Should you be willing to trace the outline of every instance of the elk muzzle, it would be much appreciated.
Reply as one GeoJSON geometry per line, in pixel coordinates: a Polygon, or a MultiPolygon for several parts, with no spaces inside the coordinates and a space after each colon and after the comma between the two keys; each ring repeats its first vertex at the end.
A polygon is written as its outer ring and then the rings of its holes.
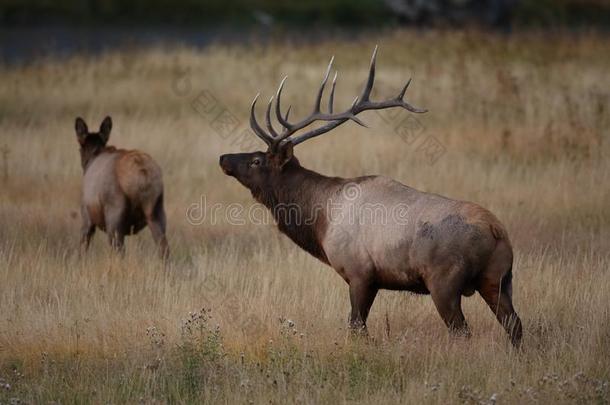
{"type": "Polygon", "coordinates": [[[233,155],[229,154],[224,154],[226,155],[221,155],[219,160],[219,164],[222,170],[226,175],[233,176],[234,174],[236,163],[234,158],[233,155]]]}

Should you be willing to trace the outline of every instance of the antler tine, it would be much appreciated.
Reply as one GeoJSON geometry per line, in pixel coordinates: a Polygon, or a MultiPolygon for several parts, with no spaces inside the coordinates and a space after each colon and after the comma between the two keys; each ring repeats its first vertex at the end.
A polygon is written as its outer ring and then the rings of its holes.
{"type": "Polygon", "coordinates": [[[289,131],[292,127],[292,126],[287,120],[282,117],[280,103],[282,90],[285,83],[288,77],[289,76],[285,76],[281,82],[278,88],[276,95],[276,102],[275,107],[276,117],[277,119],[284,128],[289,131]]]}
{"type": "Polygon", "coordinates": [[[365,128],[369,128],[368,127],[364,122],[354,115],[352,115],[348,118],[353,121],[359,125],[365,128]]]}
{"type": "Polygon", "coordinates": [[[411,112],[418,113],[424,113],[428,111],[427,109],[422,109],[415,107],[404,101],[404,97],[409,86],[411,82],[411,78],[409,78],[409,79],[405,85],[401,92],[397,98],[401,103],[401,106],[411,112]]]}
{"type": "Polygon", "coordinates": [[[259,96],[261,96],[259,92],[255,97],[251,105],[250,120],[250,125],[255,134],[269,146],[271,146],[273,139],[261,128],[256,119],[255,114],[255,106],[259,96]]]}
{"type": "Polygon", "coordinates": [[[397,98],[399,100],[403,100],[406,92],[411,82],[411,78],[409,78],[409,79],[405,85],[397,98]]]}
{"type": "Polygon", "coordinates": [[[268,104],[265,117],[266,119],[266,125],[270,133],[273,138],[277,138],[279,136],[278,134],[273,127],[272,123],[271,122],[271,110],[274,97],[272,95],[271,97],[268,104]]]}
{"type": "Polygon", "coordinates": [[[371,92],[374,84],[375,70],[376,58],[378,47],[376,44],[371,59],[368,79],[363,90],[360,98],[361,102],[368,102],[370,97],[371,92]]]}
{"type": "Polygon", "coordinates": [[[313,114],[321,113],[320,112],[320,106],[323,93],[326,84],[328,80],[334,59],[334,56],[332,56],[329,63],[323,80],[322,80],[320,88],[319,88],[314,107],[313,114]]]}
{"type": "Polygon", "coordinates": [[[356,96],[350,108],[347,113],[348,119],[350,119],[355,122],[359,125],[363,127],[368,128],[368,126],[358,118],[357,118],[355,114],[359,113],[358,112],[354,112],[356,108],[356,107],[359,103],[359,98],[360,97],[356,96]]]}
{"type": "Polygon", "coordinates": [[[404,97],[409,86],[412,80],[413,79],[409,78],[399,95],[397,96],[396,101],[400,103],[401,104],[397,105],[411,112],[418,113],[423,113],[427,112],[427,109],[422,109],[415,107],[404,101],[404,97]]]}
{"type": "Polygon", "coordinates": [[[291,110],[291,106],[290,104],[286,112],[284,119],[287,121],[291,110]]]}
{"type": "Polygon", "coordinates": [[[410,104],[404,101],[402,101],[402,103],[400,106],[409,111],[415,113],[424,113],[428,112],[428,110],[423,108],[420,108],[413,106],[410,104]]]}
{"type": "Polygon", "coordinates": [[[338,72],[336,71],[333,79],[332,84],[331,90],[329,98],[329,107],[328,105],[329,114],[332,114],[333,112],[334,95],[336,84],[336,83],[338,72]]]}

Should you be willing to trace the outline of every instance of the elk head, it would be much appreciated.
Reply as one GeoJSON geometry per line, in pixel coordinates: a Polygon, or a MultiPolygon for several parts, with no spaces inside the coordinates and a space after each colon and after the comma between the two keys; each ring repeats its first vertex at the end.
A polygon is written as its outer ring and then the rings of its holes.
{"type": "Polygon", "coordinates": [[[235,177],[242,184],[253,192],[271,187],[282,173],[292,168],[301,166],[293,153],[293,147],[307,140],[323,134],[350,120],[362,126],[366,126],[356,115],[367,110],[376,110],[395,107],[400,107],[415,113],[423,113],[428,110],[415,107],[404,101],[404,97],[411,80],[406,83],[399,95],[394,98],[382,101],[373,101],[369,99],[374,83],[377,48],[376,46],[371,59],[368,78],[360,96],[356,97],[350,107],[345,111],[338,113],[333,112],[334,95],[337,77],[336,71],[333,79],[328,100],[328,112],[321,112],[321,103],[323,94],[331,72],[334,56],[330,61],[317,94],[312,113],[300,121],[292,123],[288,121],[290,106],[283,115],[281,105],[281,95],[287,76],[282,80],[276,93],[275,100],[272,96],[267,106],[265,120],[267,131],[259,125],[255,115],[255,106],[260,94],[255,97],[251,105],[250,118],[250,126],[254,132],[268,147],[266,152],[259,151],[250,153],[228,154],[220,156],[220,165],[225,174],[235,177]],[[317,128],[295,136],[297,132],[319,121],[327,123],[317,128]],[[278,133],[271,121],[272,108],[282,129],[278,133]]]}
{"type": "Polygon", "coordinates": [[[103,121],[98,132],[89,132],[87,125],[82,118],[78,117],[75,122],[75,130],[80,147],[81,163],[84,170],[89,162],[96,156],[102,152],[108,141],[112,126],[112,120],[110,116],[107,116],[103,121]]]}

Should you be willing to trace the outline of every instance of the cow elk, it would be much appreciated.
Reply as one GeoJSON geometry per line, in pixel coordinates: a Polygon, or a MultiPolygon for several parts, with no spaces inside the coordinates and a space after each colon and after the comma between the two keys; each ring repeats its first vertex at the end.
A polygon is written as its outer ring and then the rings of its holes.
{"type": "Polygon", "coordinates": [[[163,260],[169,257],[169,248],[165,234],[166,220],[163,204],[163,186],[161,169],[148,154],[135,150],[123,150],[107,145],[113,122],[109,116],[104,119],[98,132],[89,132],[87,125],[80,116],[75,123],[75,128],[80,150],[83,173],[81,212],[82,217],[81,240],[81,252],[86,251],[97,227],[106,232],[112,247],[122,253],[124,249],[124,239],[126,235],[135,234],[148,225],[163,260]]]}
{"type": "Polygon", "coordinates": [[[321,112],[321,101],[332,67],[332,58],[317,94],[312,114],[297,123],[289,121],[289,109],[284,115],[281,106],[281,97],[286,78],[282,80],[275,97],[275,105],[272,97],[266,109],[265,130],[258,124],[255,114],[256,97],[251,105],[250,122],[253,131],[268,147],[266,151],[221,155],[219,163],[225,174],[234,177],[251,192],[255,199],[269,208],[281,232],[310,254],[333,268],[348,283],[351,308],[348,324],[352,330],[366,332],[366,319],[379,289],[401,290],[430,295],[441,317],[452,333],[469,336],[470,332],[461,308],[461,298],[478,291],[509,335],[514,346],[520,346],[522,334],[521,322],[512,305],[512,248],[505,228],[492,213],[476,204],[419,191],[383,176],[368,176],[348,179],[325,176],[302,166],[292,149],[303,142],[321,135],[350,120],[363,125],[357,115],[363,111],[399,107],[414,113],[426,112],[403,100],[410,80],[396,98],[374,102],[370,97],[374,82],[376,54],[376,48],[371,60],[368,78],[361,93],[347,110],[337,113],[333,111],[336,74],[331,86],[327,112],[321,112]],[[370,217],[370,207],[382,207],[390,221],[370,217]],[[316,122],[322,122],[320,127],[296,134],[301,130],[316,122]],[[282,129],[278,131],[271,121],[272,109],[282,129]],[[298,207],[301,217],[294,216],[294,210],[286,207],[298,207]],[[398,211],[401,215],[387,215],[398,211]]]}

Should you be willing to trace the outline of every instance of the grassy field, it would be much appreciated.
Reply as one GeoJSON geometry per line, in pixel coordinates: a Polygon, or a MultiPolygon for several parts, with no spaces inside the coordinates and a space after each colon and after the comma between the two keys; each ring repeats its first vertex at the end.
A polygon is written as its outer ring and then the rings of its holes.
{"type": "Polygon", "coordinates": [[[525,34],[496,38],[473,33],[401,32],[381,34],[367,42],[325,42],[316,46],[214,47],[201,51],[186,49],[132,50],[55,61],[47,60],[20,67],[0,68],[0,403],[324,403],[610,403],[610,111],[610,43],[605,36],[525,34]],[[334,53],[339,75],[336,104],[347,105],[362,87],[371,50],[379,43],[377,97],[393,95],[408,77],[414,77],[406,99],[431,111],[415,117],[404,111],[394,115],[363,114],[370,130],[348,124],[327,135],[296,148],[302,165],[330,175],[383,174],[419,189],[479,203],[495,212],[508,228],[515,249],[514,302],[525,326],[523,351],[515,351],[479,295],[464,300],[464,312],[474,332],[470,340],[450,338],[429,297],[384,291],[379,294],[369,321],[370,341],[351,339],[347,331],[348,290],[341,278],[280,235],[272,224],[254,224],[246,215],[253,202],[248,192],[218,169],[218,155],[263,146],[246,132],[249,102],[258,91],[269,98],[284,74],[290,75],[283,98],[294,106],[294,117],[308,113],[327,60],[334,53]],[[110,144],[148,151],[163,167],[172,259],[169,273],[157,260],[148,230],[128,239],[125,259],[110,254],[105,234],[98,232],[88,257],[78,258],[80,162],[73,124],[79,114],[95,129],[107,113],[115,120],[110,144]],[[424,146],[432,142],[443,151],[431,157],[424,146]],[[235,213],[230,203],[242,204],[244,211],[235,213]]]}

